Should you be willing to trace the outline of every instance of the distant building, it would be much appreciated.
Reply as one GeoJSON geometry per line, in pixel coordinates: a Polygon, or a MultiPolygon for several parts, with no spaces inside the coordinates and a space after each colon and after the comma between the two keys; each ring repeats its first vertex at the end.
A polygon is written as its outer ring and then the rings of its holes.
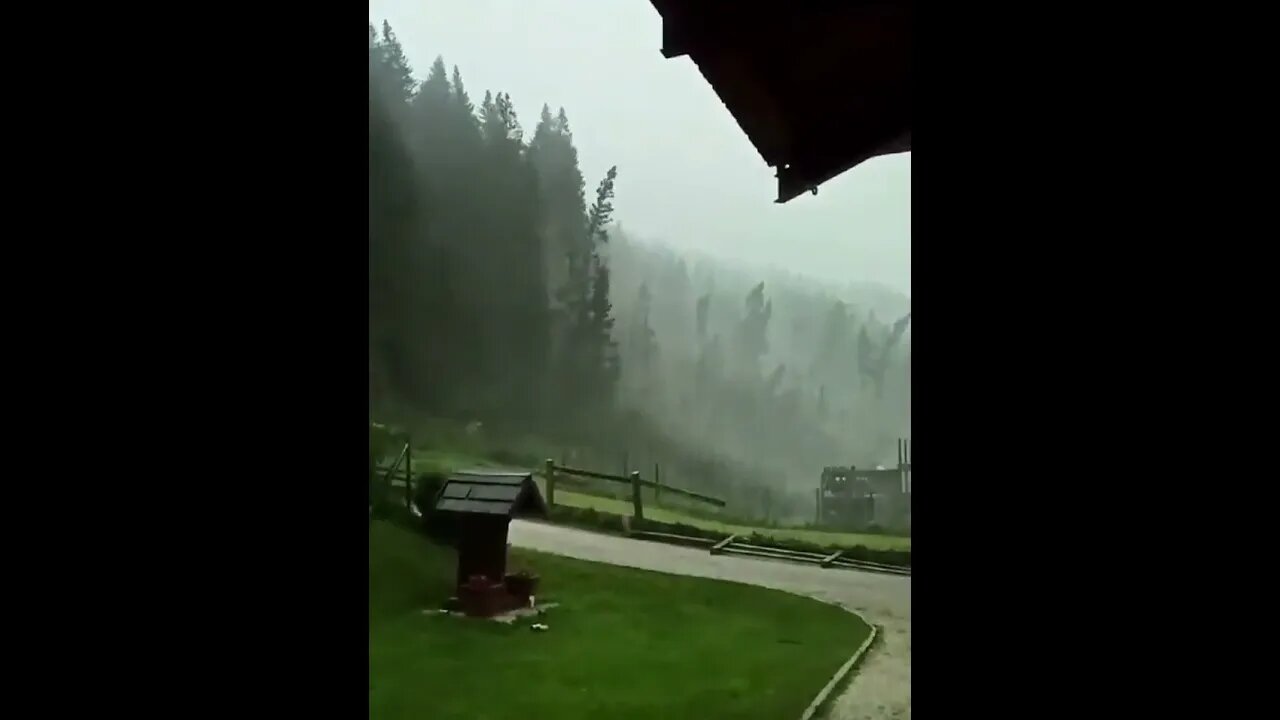
{"type": "Polygon", "coordinates": [[[910,530],[911,485],[909,460],[905,460],[895,468],[858,469],[854,466],[831,466],[824,468],[817,493],[817,522],[820,526],[854,531],[867,529],[873,526],[884,529],[910,530]]]}

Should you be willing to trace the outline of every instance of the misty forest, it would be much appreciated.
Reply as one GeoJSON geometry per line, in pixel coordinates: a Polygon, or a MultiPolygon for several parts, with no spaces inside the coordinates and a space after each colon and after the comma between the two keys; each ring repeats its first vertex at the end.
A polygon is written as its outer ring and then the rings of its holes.
{"type": "Polygon", "coordinates": [[[610,169],[604,177],[582,177],[568,112],[522,97],[534,114],[518,114],[512,98],[499,90],[468,90],[462,72],[439,58],[422,73],[411,68],[392,28],[370,26],[369,181],[369,386],[373,416],[477,424],[502,437],[537,438],[547,455],[569,448],[585,463],[618,465],[622,456],[641,469],[660,460],[665,480],[725,498],[734,514],[778,520],[811,520],[818,476],[825,465],[890,466],[895,462],[895,441],[910,429],[910,299],[875,285],[851,283],[841,286],[669,249],[662,240],[630,237],[613,211],[614,192],[626,193],[626,167],[610,169]]]}

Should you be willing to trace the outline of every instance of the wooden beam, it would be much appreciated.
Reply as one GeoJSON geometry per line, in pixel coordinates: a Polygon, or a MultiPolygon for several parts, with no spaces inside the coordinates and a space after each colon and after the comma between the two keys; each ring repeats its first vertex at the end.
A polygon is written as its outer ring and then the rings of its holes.
{"type": "Polygon", "coordinates": [[[544,472],[546,483],[546,502],[549,507],[554,505],[555,489],[555,464],[553,458],[546,458],[544,465],[544,472]]]}
{"type": "MultiPolygon", "coordinates": [[[[658,487],[655,481],[633,477],[638,475],[638,471],[632,473],[632,477],[626,477],[582,469],[566,467],[561,465],[555,467],[559,472],[569,475],[629,484],[639,483],[639,485],[646,487],[658,487]]],[[[722,499],[703,494],[693,491],[667,485],[662,485],[662,491],[678,494],[720,507],[724,507],[727,503],[722,499]]]]}
{"type": "Polygon", "coordinates": [[[639,471],[632,471],[631,476],[633,508],[633,515],[636,520],[643,520],[643,514],[641,492],[640,474],[639,471]]]}
{"type": "Polygon", "coordinates": [[[714,555],[720,553],[723,549],[726,546],[735,539],[738,535],[731,534],[710,548],[710,553],[714,555]]]}

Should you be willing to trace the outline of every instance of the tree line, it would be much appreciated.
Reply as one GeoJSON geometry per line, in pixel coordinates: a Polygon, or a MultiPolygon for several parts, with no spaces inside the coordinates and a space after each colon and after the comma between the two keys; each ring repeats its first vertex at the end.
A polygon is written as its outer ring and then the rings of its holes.
{"type": "Polygon", "coordinates": [[[621,370],[613,330],[609,265],[601,250],[609,241],[616,168],[600,180],[589,206],[567,113],[544,106],[531,137],[527,136],[509,93],[486,91],[478,104],[472,100],[458,68],[438,57],[419,81],[391,27],[384,22],[380,31],[369,25],[369,388],[372,408],[476,419],[499,425],[572,428],[587,425],[591,413],[609,411],[621,370]]]}
{"type": "Polygon", "coordinates": [[[389,24],[369,28],[369,394],[373,414],[450,418],[596,449],[602,458],[646,451],[646,462],[662,461],[665,481],[724,496],[740,515],[811,517],[812,490],[823,465],[890,463],[896,437],[910,433],[910,313],[898,307],[886,322],[876,317],[873,301],[779,272],[768,277],[714,260],[691,257],[632,239],[612,217],[616,167],[609,170],[588,195],[566,110],[543,105],[532,134],[526,132],[509,94],[491,90],[474,102],[459,70],[438,57],[419,80],[389,24]]]}
{"type": "Polygon", "coordinates": [[[617,274],[616,307],[624,371],[619,394],[621,405],[650,419],[652,423],[732,465],[731,480],[715,491],[734,492],[734,485],[761,484],[761,492],[747,491],[748,512],[812,517],[813,490],[825,465],[889,466],[896,460],[896,438],[910,436],[910,300],[886,304],[877,292],[833,288],[808,278],[773,272],[762,280],[757,271],[639,241],[619,230],[609,252],[617,274]],[[875,306],[893,314],[888,321],[879,319],[875,306]]]}

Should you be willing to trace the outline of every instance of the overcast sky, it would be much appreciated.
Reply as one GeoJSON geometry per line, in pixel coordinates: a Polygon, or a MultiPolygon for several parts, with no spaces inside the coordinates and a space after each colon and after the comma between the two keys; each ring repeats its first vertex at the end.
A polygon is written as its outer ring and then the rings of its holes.
{"type": "Polygon", "coordinates": [[[910,153],[871,160],[822,185],[817,196],[806,194],[784,205],[775,205],[776,178],[688,57],[666,60],[661,56],[661,18],[648,0],[371,0],[369,18],[379,30],[383,19],[389,20],[420,80],[438,54],[450,68],[457,64],[472,100],[479,102],[486,90],[509,92],[529,136],[543,103],[566,109],[590,197],[609,165],[618,165],[614,218],[636,237],[729,258],[772,265],[834,281],[863,280],[878,282],[910,294],[910,153]]]}

